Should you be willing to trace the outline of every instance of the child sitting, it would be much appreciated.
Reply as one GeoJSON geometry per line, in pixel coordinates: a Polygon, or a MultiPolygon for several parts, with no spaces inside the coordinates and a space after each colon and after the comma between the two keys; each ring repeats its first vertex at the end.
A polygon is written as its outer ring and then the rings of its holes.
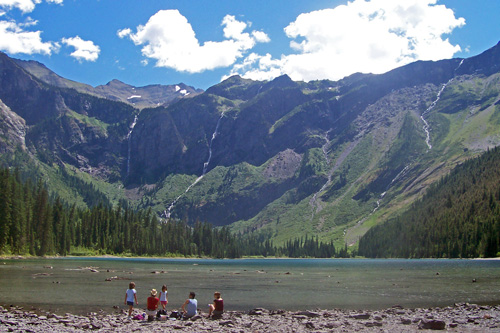
{"type": "Polygon", "coordinates": [[[221,297],[221,293],[219,292],[215,292],[214,295],[215,300],[214,298],[213,304],[209,304],[209,313],[208,318],[212,317],[213,318],[221,318],[224,310],[224,305],[223,300],[221,297]]]}

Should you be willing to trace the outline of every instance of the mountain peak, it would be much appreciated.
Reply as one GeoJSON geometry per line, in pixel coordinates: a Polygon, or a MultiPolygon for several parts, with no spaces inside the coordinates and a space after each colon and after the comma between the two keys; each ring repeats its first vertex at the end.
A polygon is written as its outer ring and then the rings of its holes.
{"type": "Polygon", "coordinates": [[[126,88],[132,87],[132,86],[125,83],[117,79],[114,79],[110,81],[104,86],[113,87],[128,87],[126,88]]]}
{"type": "Polygon", "coordinates": [[[283,75],[278,77],[277,77],[271,81],[270,81],[264,85],[262,90],[265,91],[274,88],[284,89],[285,88],[293,88],[298,86],[298,83],[294,81],[286,74],[283,75]]]}

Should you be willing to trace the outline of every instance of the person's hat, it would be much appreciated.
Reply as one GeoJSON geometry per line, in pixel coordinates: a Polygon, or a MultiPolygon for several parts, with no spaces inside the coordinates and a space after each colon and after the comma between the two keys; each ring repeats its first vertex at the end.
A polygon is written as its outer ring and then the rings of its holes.
{"type": "Polygon", "coordinates": [[[157,294],[157,293],[156,289],[152,289],[151,292],[151,296],[156,296],[157,294]]]}

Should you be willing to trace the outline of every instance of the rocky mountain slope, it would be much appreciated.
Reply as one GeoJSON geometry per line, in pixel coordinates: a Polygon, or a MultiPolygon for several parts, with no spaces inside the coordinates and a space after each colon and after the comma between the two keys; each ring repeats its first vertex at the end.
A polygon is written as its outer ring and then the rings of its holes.
{"type": "MultiPolygon", "coordinates": [[[[162,218],[208,221],[216,225],[231,225],[234,231],[259,233],[278,242],[308,234],[352,245],[371,227],[405,208],[423,193],[428,186],[462,161],[500,143],[499,109],[500,91],[500,44],[473,58],[414,63],[380,75],[355,74],[338,81],[295,82],[285,75],[267,83],[232,77],[202,93],[181,85],[176,86],[135,88],[137,95],[148,96],[148,105],[134,102],[132,87],[118,81],[94,88],[65,80],[36,64],[21,62],[0,54],[0,110],[17,121],[3,121],[0,129],[4,163],[15,164],[15,159],[8,158],[17,147],[47,174],[58,168],[70,170],[75,176],[92,182],[113,201],[128,199],[132,205],[142,208],[152,207],[162,218]],[[188,98],[170,97],[188,92],[188,98]]],[[[56,188],[64,188],[64,180],[56,188]]]]}

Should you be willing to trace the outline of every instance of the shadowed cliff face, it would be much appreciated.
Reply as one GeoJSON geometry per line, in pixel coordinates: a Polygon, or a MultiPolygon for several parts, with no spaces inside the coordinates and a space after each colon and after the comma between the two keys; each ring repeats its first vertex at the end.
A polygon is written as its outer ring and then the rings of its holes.
{"type": "Polygon", "coordinates": [[[24,118],[27,124],[33,124],[42,120],[42,119],[60,114],[62,106],[62,102],[60,96],[50,88],[26,73],[23,69],[16,65],[14,61],[4,54],[0,53],[0,97],[4,102],[9,107],[20,116],[24,118]]]}
{"type": "Polygon", "coordinates": [[[4,123],[0,128],[0,149],[12,152],[16,146],[25,147],[32,157],[50,165],[68,165],[107,183],[115,189],[126,184],[129,193],[135,193],[132,204],[142,208],[152,207],[156,212],[162,212],[174,202],[172,216],[190,221],[203,220],[219,225],[232,224],[237,231],[264,230],[279,239],[291,234],[316,233],[328,235],[349,234],[348,229],[390,203],[404,207],[455,164],[500,142],[499,124],[500,54],[499,45],[474,58],[413,63],[381,75],[355,74],[339,81],[294,82],[286,75],[269,82],[261,82],[232,77],[202,93],[193,89],[191,98],[179,98],[171,94],[190,88],[183,86],[141,87],[144,96],[149,96],[147,104],[121,103],[133,87],[118,81],[94,88],[64,79],[37,64],[15,61],[0,53],[0,107],[4,123]],[[155,108],[141,108],[164,99],[166,104],[155,108]]]}
{"type": "MultiPolygon", "coordinates": [[[[125,104],[114,102],[94,96],[80,93],[73,89],[60,88],[46,84],[25,70],[14,61],[2,53],[0,57],[0,98],[12,113],[22,118],[28,127],[25,132],[25,144],[34,157],[39,158],[48,163],[67,163],[81,170],[104,179],[117,181],[120,177],[122,158],[122,144],[129,122],[133,117],[137,110],[125,104]]],[[[14,140],[9,140],[12,147],[20,144],[14,140]]]]}
{"type": "Polygon", "coordinates": [[[25,120],[12,111],[0,100],[0,153],[5,153],[8,151],[13,151],[16,147],[20,147],[22,150],[26,149],[25,143],[26,127],[25,120]]]}

